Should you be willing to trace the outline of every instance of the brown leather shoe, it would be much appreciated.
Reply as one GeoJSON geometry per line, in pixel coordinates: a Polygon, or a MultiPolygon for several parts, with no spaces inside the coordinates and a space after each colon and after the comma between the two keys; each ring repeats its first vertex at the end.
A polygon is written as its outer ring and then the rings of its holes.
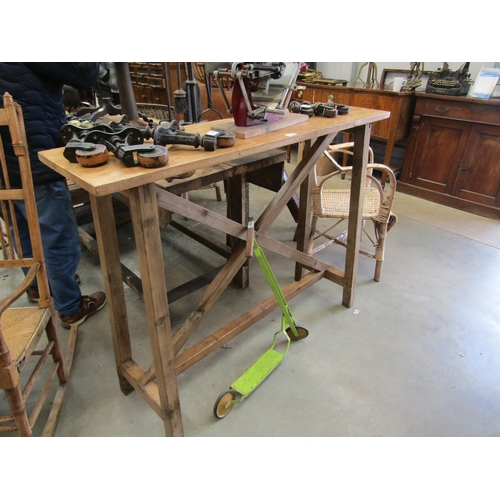
{"type": "MultiPolygon", "coordinates": [[[[29,289],[27,292],[27,298],[29,302],[34,303],[38,303],[40,299],[39,290],[29,289]]],[[[80,276],[77,274],[75,274],[74,277],[77,283],[80,284],[81,282],[80,276]]]]}
{"type": "Polygon", "coordinates": [[[63,328],[70,329],[72,325],[80,325],[88,318],[96,313],[103,308],[106,303],[106,296],[104,292],[98,291],[89,296],[82,296],[83,303],[79,311],[72,315],[65,315],[59,314],[63,328]]]}
{"type": "Polygon", "coordinates": [[[27,292],[27,298],[29,302],[34,303],[38,303],[40,299],[39,291],[38,290],[30,289],[27,292]]]}

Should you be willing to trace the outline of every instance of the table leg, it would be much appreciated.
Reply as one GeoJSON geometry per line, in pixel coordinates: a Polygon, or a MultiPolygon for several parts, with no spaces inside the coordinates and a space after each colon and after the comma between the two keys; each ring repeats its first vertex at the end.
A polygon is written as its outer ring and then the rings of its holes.
{"type": "Polygon", "coordinates": [[[130,190],[130,206],[142,282],[154,367],[160,402],[160,416],[164,423],[165,431],[167,436],[183,436],[183,429],[177,379],[174,362],[175,353],[173,348],[171,328],[161,241],[158,219],[158,208],[156,198],[155,184],[153,183],[130,190]]]}
{"type": "MultiPolygon", "coordinates": [[[[229,219],[240,223],[246,226],[248,222],[249,214],[249,185],[247,181],[246,174],[242,174],[226,180],[227,214],[229,219]]],[[[234,282],[243,289],[249,287],[249,264],[247,260],[245,262],[234,278],[234,282]]],[[[241,241],[227,234],[227,243],[233,250],[240,245],[241,241]]]]}
{"type": "MultiPolygon", "coordinates": [[[[299,214],[295,237],[297,244],[297,249],[305,253],[305,237],[309,234],[311,225],[311,197],[312,176],[314,176],[314,169],[312,169],[300,187],[299,202],[299,214]]],[[[302,278],[303,270],[303,266],[296,262],[295,269],[295,280],[298,281],[302,278]]],[[[303,143],[302,156],[311,148],[311,141],[309,140],[303,143]]]]}
{"type": "Polygon", "coordinates": [[[348,223],[348,231],[346,255],[345,268],[345,281],[343,289],[343,297],[342,302],[345,307],[350,307],[353,305],[358,266],[358,261],[360,244],[362,225],[362,211],[364,199],[367,170],[368,151],[370,135],[370,125],[365,125],[354,128],[354,142],[350,208],[348,223]]]}
{"type": "Polygon", "coordinates": [[[132,357],[124,291],[115,218],[111,196],[97,197],[90,195],[90,199],[95,227],[99,258],[104,279],[104,283],[107,300],[112,338],[119,381],[122,392],[127,395],[134,389],[124,377],[120,369],[122,365],[132,357]]]}

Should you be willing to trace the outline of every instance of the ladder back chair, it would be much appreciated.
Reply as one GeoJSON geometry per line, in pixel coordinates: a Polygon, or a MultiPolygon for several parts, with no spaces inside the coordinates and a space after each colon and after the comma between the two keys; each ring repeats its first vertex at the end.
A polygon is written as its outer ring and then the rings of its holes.
{"type": "Polygon", "coordinates": [[[77,327],[70,330],[64,358],[56,326],[56,316],[51,296],[46,272],[28,149],[21,108],[7,92],[3,97],[3,108],[0,107],[0,125],[4,139],[10,134],[11,141],[18,163],[22,184],[21,188],[11,186],[3,141],[0,139],[0,220],[1,252],[0,267],[4,272],[8,269],[15,288],[9,293],[3,291],[0,298],[0,389],[4,390],[6,397],[0,404],[0,432],[16,432],[21,436],[32,436],[34,427],[39,416],[43,416],[37,429],[37,435],[52,436],[58,422],[67,385],[76,342],[77,327]],[[24,256],[21,248],[19,228],[15,215],[14,203],[24,202],[28,221],[33,257],[24,256]],[[40,299],[36,306],[20,307],[28,289],[36,278],[40,299]]]}
{"type": "MultiPolygon", "coordinates": [[[[343,187],[342,183],[349,183],[348,176],[353,166],[342,166],[337,159],[340,156],[350,158],[353,154],[353,143],[349,142],[330,146],[318,162],[315,169],[315,182],[312,193],[312,220],[311,231],[307,238],[306,245],[307,254],[311,255],[331,244],[336,243],[345,247],[347,239],[347,230],[339,233],[338,225],[349,218],[350,192],[349,187],[343,187]],[[323,218],[336,220],[325,230],[318,230],[318,220],[323,218]],[[336,237],[332,232],[336,227],[336,237]]],[[[376,260],[374,281],[380,280],[385,250],[386,237],[388,232],[397,223],[397,217],[391,210],[396,188],[396,176],[390,167],[374,162],[373,152],[370,147],[362,217],[363,221],[362,233],[367,237],[371,244],[368,249],[360,248],[360,253],[376,260]],[[383,186],[379,180],[373,175],[375,170],[387,175],[389,183],[383,186]],[[372,231],[367,228],[366,221],[373,221],[372,231]]]]}

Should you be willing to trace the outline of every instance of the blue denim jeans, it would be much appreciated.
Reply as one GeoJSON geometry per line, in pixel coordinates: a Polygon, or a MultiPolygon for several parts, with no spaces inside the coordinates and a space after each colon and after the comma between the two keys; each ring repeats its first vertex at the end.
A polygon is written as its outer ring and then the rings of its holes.
{"type": "MultiPolygon", "coordinates": [[[[75,314],[80,309],[82,301],[82,294],[74,276],[81,258],[81,249],[79,239],[77,223],[74,214],[70,194],[65,180],[55,182],[35,187],[38,214],[48,277],[55,308],[61,314],[68,315],[75,314]]],[[[16,219],[18,220],[22,250],[25,257],[32,257],[32,251],[24,202],[15,202],[16,219]]]]}

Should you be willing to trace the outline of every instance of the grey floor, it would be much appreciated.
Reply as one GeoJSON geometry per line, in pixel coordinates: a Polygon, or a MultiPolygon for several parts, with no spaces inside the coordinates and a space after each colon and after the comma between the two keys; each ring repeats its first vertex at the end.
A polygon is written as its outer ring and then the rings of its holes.
{"type": "MultiPolygon", "coordinates": [[[[347,309],[341,305],[341,288],[324,280],[289,302],[295,321],[310,331],[308,338],[292,344],[286,357],[267,380],[223,420],[216,419],[211,412],[218,396],[271,346],[273,335],[280,327],[280,313],[274,313],[178,377],[184,428],[186,437],[327,437],[500,436],[500,223],[397,193],[394,208],[400,220],[388,237],[382,281],[373,282],[374,261],[361,256],[354,307],[347,309]]],[[[118,387],[106,308],[81,326],[71,381],[56,436],[164,436],[162,421],[135,392],[125,397],[118,387]]],[[[223,259],[170,227],[162,231],[169,289],[223,263],[223,259]]],[[[250,287],[244,290],[231,286],[201,324],[193,343],[270,295],[270,290],[255,259],[251,260],[250,287]]],[[[146,367],[151,363],[143,303],[132,290],[125,288],[135,358],[146,367]]],[[[84,294],[104,287],[98,260],[85,249],[79,270],[84,294]]],[[[128,225],[119,228],[123,262],[137,273],[132,231],[128,225]]],[[[189,314],[201,291],[170,305],[171,318],[174,329],[189,314]]],[[[271,233],[282,241],[293,246],[294,221],[287,211],[282,213],[271,233]]],[[[293,279],[293,264],[268,253],[269,262],[282,287],[293,279]]],[[[267,190],[251,186],[251,215],[258,215],[272,195],[267,190]]],[[[215,201],[214,190],[192,192],[191,199],[221,212],[225,204],[215,201]]],[[[336,245],[325,250],[321,258],[340,266],[344,250],[336,245]]],[[[2,281],[8,285],[10,277],[3,276],[2,281]]]]}

